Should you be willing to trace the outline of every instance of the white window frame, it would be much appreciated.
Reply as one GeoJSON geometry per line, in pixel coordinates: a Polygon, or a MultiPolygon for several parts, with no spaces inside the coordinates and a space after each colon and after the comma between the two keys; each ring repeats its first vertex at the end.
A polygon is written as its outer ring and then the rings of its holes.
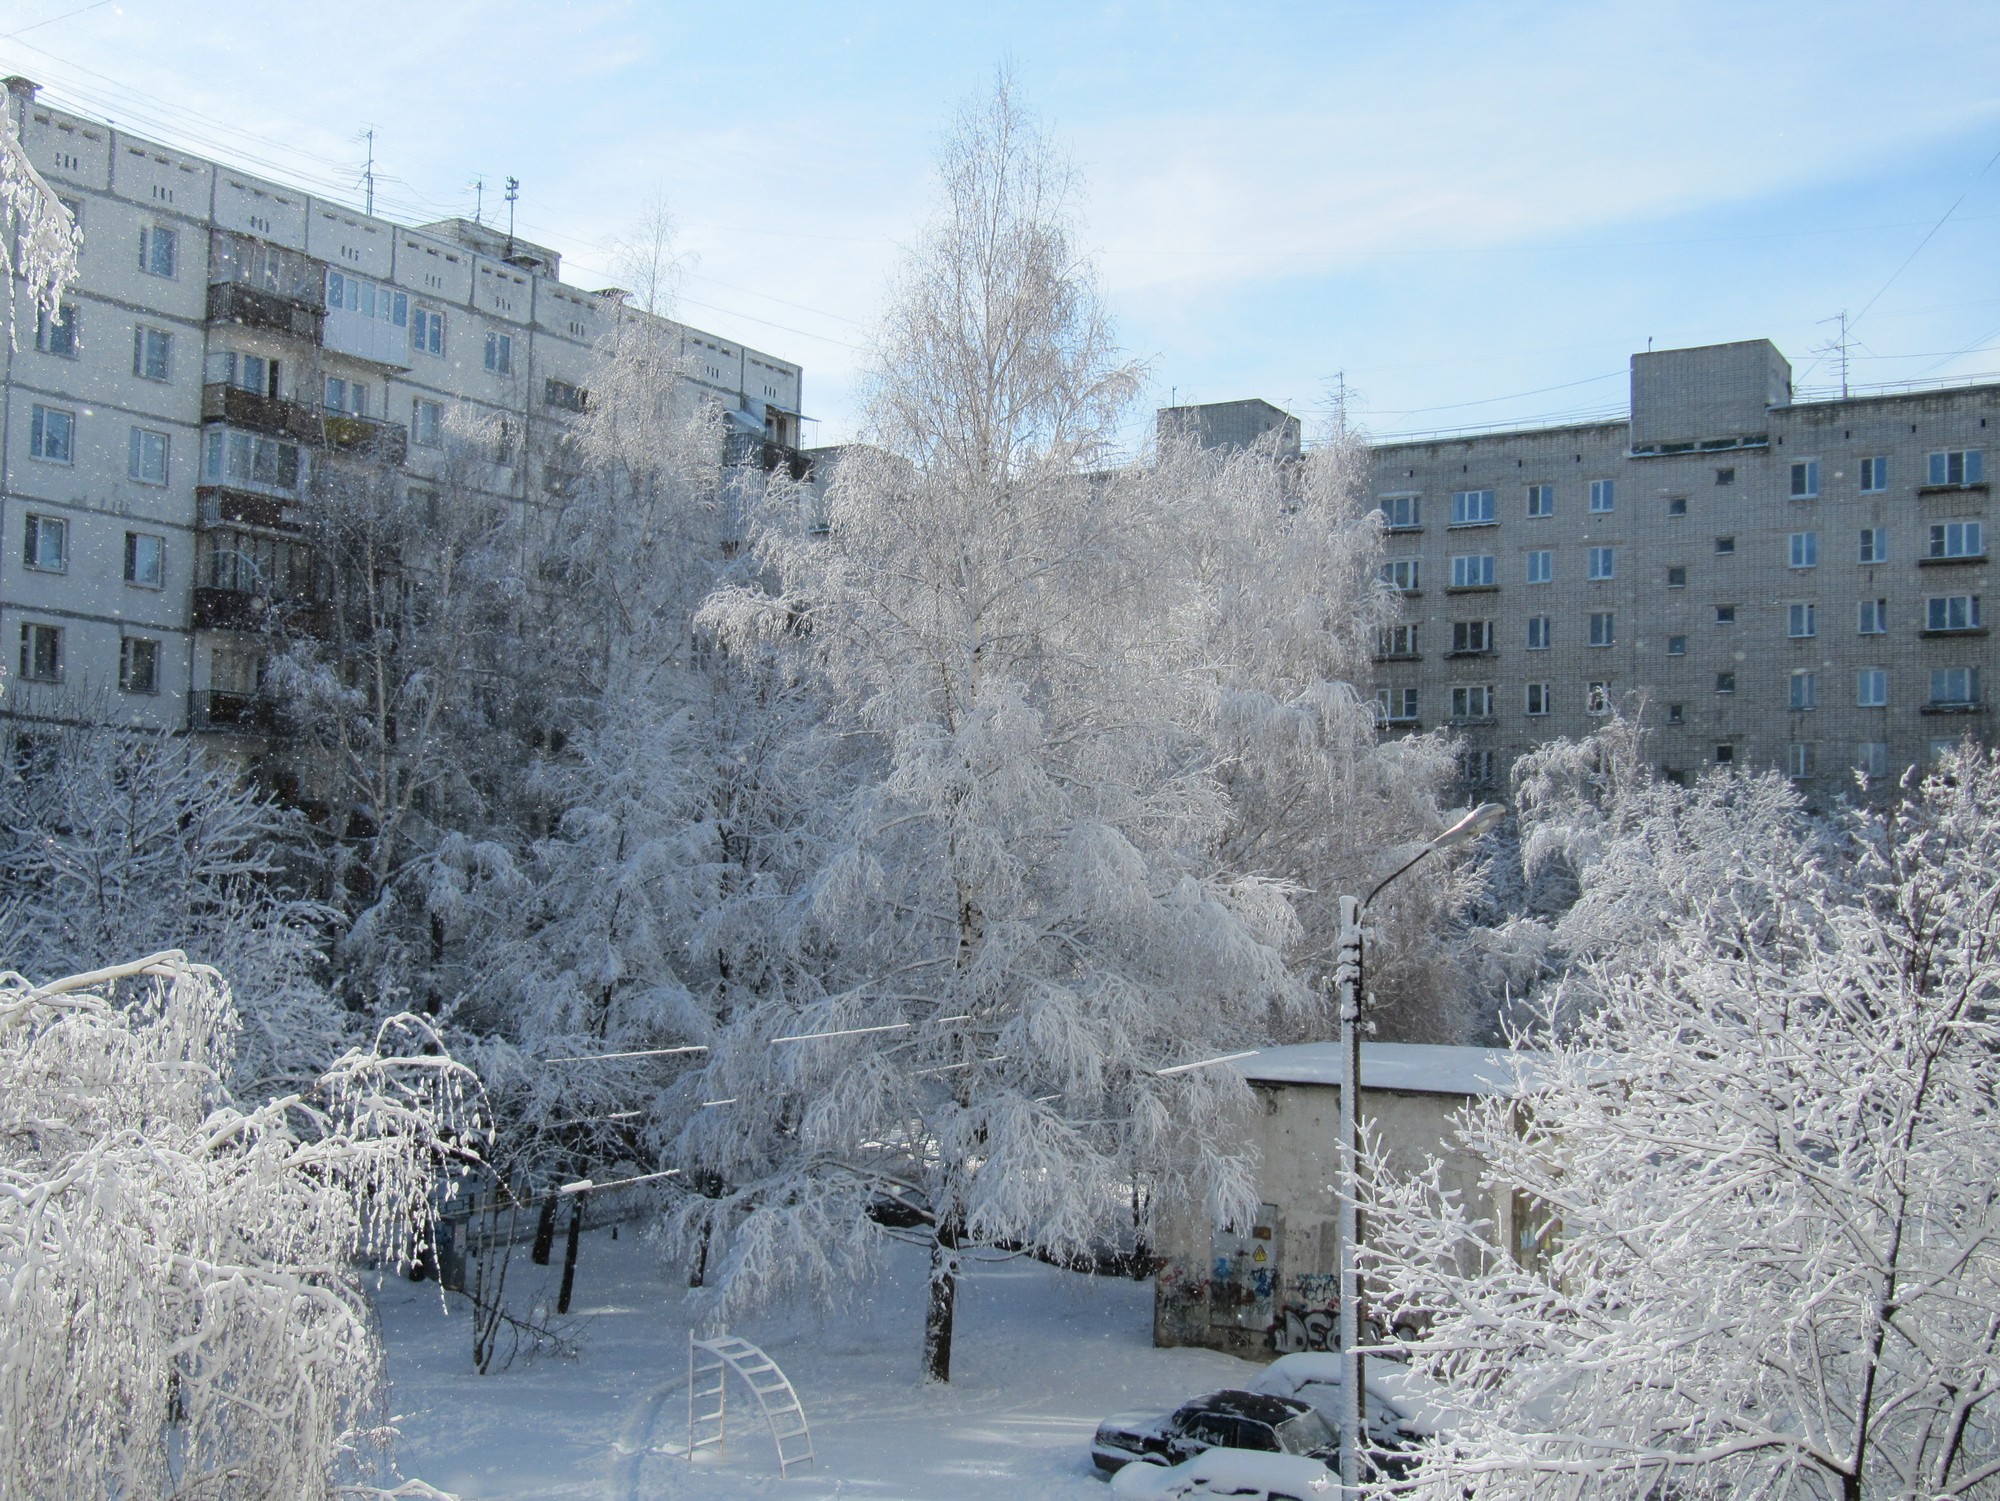
{"type": "Polygon", "coordinates": [[[1794,570],[1804,570],[1818,567],[1818,534],[1814,530],[1789,533],[1788,544],[1788,566],[1794,570]]]}
{"type": "Polygon", "coordinates": [[[1888,672],[1885,668],[1871,667],[1858,670],[1856,674],[1856,707],[1880,708],[1888,706],[1888,672]]]}
{"type": "Polygon", "coordinates": [[[65,633],[62,627],[44,622],[23,621],[20,631],[19,675],[22,681],[58,685],[65,679],[65,633]],[[43,657],[38,644],[45,640],[51,643],[49,654],[50,672],[43,674],[33,670],[43,657]]]}
{"type": "Polygon", "coordinates": [[[125,582],[128,586],[156,590],[163,589],[166,569],[164,535],[127,531],[125,535],[123,569],[125,582]],[[146,556],[150,556],[151,569],[142,566],[146,556]]]}
{"type": "Polygon", "coordinates": [[[1608,648],[1616,646],[1615,612],[1611,611],[1590,612],[1588,646],[1592,648],[1608,648]]]}
{"type": "Polygon", "coordinates": [[[172,378],[173,335],[170,331],[143,324],[136,324],[134,328],[133,373],[135,377],[157,383],[170,383],[172,378]],[[153,356],[157,350],[158,356],[156,374],[153,356]]]}
{"type": "Polygon", "coordinates": [[[1552,649],[1552,617],[1547,615],[1529,616],[1526,622],[1526,650],[1537,651],[1552,649]]]}
{"type": "Polygon", "coordinates": [[[1862,493],[1881,493],[1888,489],[1889,460],[1887,455],[1863,456],[1860,460],[1860,479],[1859,488],[1862,493]]]}
{"type": "Polygon", "coordinates": [[[1983,557],[1986,553],[1982,523],[1979,519],[1930,523],[1928,530],[1928,558],[1935,560],[1967,560],[1983,557]]]}
{"type": "Polygon", "coordinates": [[[1815,458],[1793,460],[1790,465],[1789,478],[1789,496],[1793,499],[1816,499],[1820,493],[1819,480],[1819,461],[1815,458]]]}
{"type": "Polygon", "coordinates": [[[418,303],[410,312],[410,342],[413,351],[440,358],[444,356],[446,345],[445,311],[418,303]]]}
{"type": "Polygon", "coordinates": [[[1788,775],[1794,778],[1810,778],[1817,775],[1817,742],[1791,742],[1788,746],[1788,775]]]}
{"type": "Polygon", "coordinates": [[[1555,516],[1555,486],[1551,484],[1529,484],[1526,493],[1526,516],[1530,519],[1547,519],[1555,516]]]}
{"type": "Polygon", "coordinates": [[[1534,550],[1526,554],[1526,582],[1530,585],[1545,585],[1553,582],[1553,550],[1534,550]]]}
{"type": "Polygon", "coordinates": [[[1420,559],[1414,557],[1388,559],[1380,565],[1380,580],[1398,593],[1419,593],[1421,581],[1420,559]]]}
{"type": "Polygon", "coordinates": [[[1868,777],[1878,777],[1886,775],[1888,771],[1889,745],[1885,742],[1860,742],[1856,748],[1856,769],[1868,777]]]}
{"type": "Polygon", "coordinates": [[[1450,719],[1456,723],[1489,719],[1494,717],[1494,686],[1489,684],[1461,685],[1450,686],[1450,719]]]}
{"type": "Polygon", "coordinates": [[[1608,546],[1594,546],[1589,549],[1588,568],[1588,578],[1593,581],[1613,580],[1616,576],[1616,548],[1608,546]]]}
{"type": "Polygon", "coordinates": [[[1667,636],[1666,655],[1673,656],[1683,656],[1687,654],[1687,635],[1676,634],[1667,636]]]}
{"type": "Polygon", "coordinates": [[[67,519],[39,513],[30,513],[25,516],[23,555],[23,566],[33,571],[59,575],[68,573],[70,524],[67,519]]]}
{"type": "Polygon", "coordinates": [[[1809,639],[1817,636],[1817,606],[1815,602],[1794,602],[1787,604],[1787,639],[1809,639]]]}
{"type": "Polygon", "coordinates": [[[1888,633],[1888,601],[1885,597],[1872,600],[1864,600],[1859,603],[1857,614],[1857,635],[1884,635],[1888,633]]]}
{"type": "Polygon", "coordinates": [[[1932,668],[1930,675],[1931,704],[1938,705],[1974,704],[1980,702],[1980,670],[1977,666],[1960,665],[1932,668]],[[1962,693],[1952,692],[1953,687],[1964,689],[1962,693]],[[1941,685],[1947,690],[1940,694],[1941,685]]]}
{"type": "Polygon", "coordinates": [[[1589,511],[1594,514],[1606,514],[1615,511],[1615,479],[1592,479],[1589,490],[1589,511]]]}
{"type": "Polygon", "coordinates": [[[1933,451],[1927,455],[1926,468],[1928,487],[1955,487],[1983,483],[1983,450],[1978,448],[1933,451]]]}
{"type": "Polygon", "coordinates": [[[169,433],[135,425],[129,429],[128,446],[128,478],[134,482],[151,486],[166,486],[170,480],[171,437],[169,433]],[[156,470],[147,460],[157,454],[156,470]]]}
{"type": "Polygon", "coordinates": [[[1412,531],[1420,529],[1421,497],[1417,494],[1396,494],[1380,497],[1379,508],[1384,528],[1391,531],[1412,531]]]}
{"type": "Polygon", "coordinates": [[[163,644],[159,639],[129,636],[120,636],[119,686],[121,691],[139,695],[156,696],[161,692],[160,683],[163,644]],[[136,681],[134,667],[143,656],[151,667],[144,682],[136,681]]]}
{"type": "Polygon", "coordinates": [[[178,229],[173,226],[155,223],[140,228],[139,269],[146,274],[168,280],[178,279],[178,229]]]}
{"type": "Polygon", "coordinates": [[[1530,682],[1525,685],[1524,700],[1524,713],[1530,717],[1541,717],[1549,715],[1551,711],[1551,684],[1544,682],[1530,682]]]}
{"type": "Polygon", "coordinates": [[[413,397],[410,442],[427,447],[442,446],[443,418],[442,402],[419,396],[413,397]]]}
{"type": "Polygon", "coordinates": [[[1451,556],[1451,588],[1482,588],[1494,586],[1495,578],[1495,556],[1490,554],[1468,554],[1451,556]]]}
{"type": "Polygon", "coordinates": [[[35,404],[31,413],[31,456],[43,462],[69,466],[74,464],[77,435],[77,413],[71,409],[35,404]],[[52,422],[57,418],[63,435],[60,444],[51,444],[50,439],[52,422]]]}
{"type": "Polygon", "coordinates": [[[35,349],[55,357],[74,360],[79,357],[80,344],[79,337],[80,328],[76,304],[62,301],[54,320],[49,319],[45,308],[38,304],[36,310],[35,349]],[[62,338],[58,347],[58,332],[62,338]]]}
{"type": "Polygon", "coordinates": [[[1608,715],[1611,711],[1611,682],[1607,680],[1588,680],[1586,685],[1585,706],[1585,714],[1596,716],[1608,715]]]}
{"type": "Polygon", "coordinates": [[[1976,595],[1927,596],[1925,604],[1925,630],[1930,631],[1955,632],[1981,630],[1980,597],[1976,595]]]}
{"type": "Polygon", "coordinates": [[[1857,560],[1860,565],[1871,566],[1888,562],[1888,530],[1882,527],[1861,528],[1858,537],[1857,560]]]}
{"type": "Polygon", "coordinates": [[[497,330],[487,330],[485,342],[484,367],[487,372],[505,376],[512,374],[512,337],[510,333],[497,330]]]}
{"type": "Polygon", "coordinates": [[[1789,682],[1788,709],[1795,712],[1813,711],[1817,709],[1817,670],[1808,668],[1792,669],[1789,682]]]}

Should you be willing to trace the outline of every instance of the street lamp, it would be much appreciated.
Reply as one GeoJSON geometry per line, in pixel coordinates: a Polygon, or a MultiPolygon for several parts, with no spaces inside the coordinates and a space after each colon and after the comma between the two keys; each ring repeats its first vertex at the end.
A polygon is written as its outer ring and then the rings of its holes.
{"type": "Polygon", "coordinates": [[[1360,1231],[1359,1191],[1360,1119],[1360,1015],[1363,991],[1363,914],[1380,892],[1428,856],[1458,846],[1486,832],[1501,820],[1505,811],[1499,803],[1485,803],[1469,811],[1358,900],[1342,896],[1339,958],[1336,973],[1344,1070],[1340,1101],[1341,1163],[1344,1189],[1340,1210],[1340,1338],[1343,1361],[1343,1389],[1341,1401],[1341,1477],[1345,1494],[1360,1482],[1360,1449],[1365,1432],[1364,1360],[1359,1351],[1361,1340],[1361,1285],[1357,1254],[1360,1231]]]}

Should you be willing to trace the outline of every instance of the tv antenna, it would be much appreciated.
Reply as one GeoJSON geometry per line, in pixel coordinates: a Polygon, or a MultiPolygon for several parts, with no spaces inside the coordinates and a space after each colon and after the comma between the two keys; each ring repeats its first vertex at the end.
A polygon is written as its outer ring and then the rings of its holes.
{"type": "Polygon", "coordinates": [[[484,185],[483,178],[476,178],[473,185],[475,189],[475,223],[483,223],[483,191],[484,185]]]}
{"type": "Polygon", "coordinates": [[[1850,393],[1849,377],[1851,340],[1850,335],[1851,321],[1847,312],[1843,309],[1836,317],[1820,320],[1821,324],[1837,324],[1838,329],[1834,338],[1818,352],[1834,355],[1838,363],[1841,397],[1847,399],[1850,393]]]}
{"type": "Polygon", "coordinates": [[[512,255],[515,230],[515,205],[518,199],[520,186],[518,178],[510,175],[505,180],[505,199],[508,209],[507,254],[512,255]]]}
{"type": "Polygon", "coordinates": [[[367,156],[364,172],[366,211],[372,217],[374,210],[375,180],[373,150],[376,132],[372,126],[365,130],[364,134],[367,145],[367,156]]]}

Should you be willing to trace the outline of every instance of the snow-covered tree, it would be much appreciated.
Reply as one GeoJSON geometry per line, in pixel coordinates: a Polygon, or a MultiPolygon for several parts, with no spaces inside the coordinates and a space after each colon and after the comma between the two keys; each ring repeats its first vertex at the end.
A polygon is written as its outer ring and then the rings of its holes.
{"type": "Polygon", "coordinates": [[[25,284],[31,312],[52,320],[59,317],[63,293],[77,281],[81,238],[72,215],[29,160],[19,138],[26,107],[10,98],[0,117],[0,271],[6,275],[10,342],[17,345],[18,283],[25,284]]]}
{"type": "MultiPolygon", "coordinates": [[[[1840,838],[1744,883],[1725,883],[1649,925],[1649,938],[1589,967],[1592,1002],[1571,1031],[1544,1037],[1522,1106],[1494,1100],[1467,1113],[1461,1135],[1541,1240],[1507,1247],[1434,1181],[1375,1175],[1366,1270],[1389,1318],[1409,1317],[1422,1331],[1401,1353],[1450,1392],[1449,1441],[1426,1454],[1408,1494],[1423,1497],[1994,1497],[2000,1484],[2000,1013],[2000,760],[1970,748],[1941,761],[1902,805],[1849,814],[1840,838]]],[[[1669,827],[1649,844],[1670,859],[1681,834],[1669,827]]]]}
{"type": "Polygon", "coordinates": [[[382,1350],[356,1267],[361,1256],[400,1266],[430,1239],[439,1176],[478,1144],[477,1086],[420,1023],[398,1018],[303,1089],[261,1105],[237,1104],[227,1086],[236,1022],[227,987],[214,970],[171,952],[37,986],[12,973],[0,974],[0,1493],[26,1501],[105,1495],[151,1501],[200,1495],[305,1498],[387,1493],[375,1484],[388,1431],[380,1409],[382,1350]]]}

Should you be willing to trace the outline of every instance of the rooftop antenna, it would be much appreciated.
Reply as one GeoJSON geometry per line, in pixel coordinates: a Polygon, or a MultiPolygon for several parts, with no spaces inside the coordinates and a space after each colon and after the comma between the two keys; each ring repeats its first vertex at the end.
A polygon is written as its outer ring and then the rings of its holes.
{"type": "Polygon", "coordinates": [[[375,191],[375,179],[373,167],[373,150],[375,131],[371,125],[365,132],[367,144],[367,159],[364,171],[364,178],[366,186],[366,212],[372,217],[375,191]]]}
{"type": "Polygon", "coordinates": [[[475,191],[475,223],[483,223],[483,178],[477,178],[474,183],[475,191]]]}
{"type": "Polygon", "coordinates": [[[505,198],[508,208],[507,255],[511,255],[514,249],[515,205],[519,195],[519,180],[510,174],[505,180],[505,198]]]}
{"type": "Polygon", "coordinates": [[[1349,406],[1361,395],[1346,381],[1344,369],[1338,371],[1325,382],[1326,404],[1335,437],[1349,433],[1349,406]]]}

